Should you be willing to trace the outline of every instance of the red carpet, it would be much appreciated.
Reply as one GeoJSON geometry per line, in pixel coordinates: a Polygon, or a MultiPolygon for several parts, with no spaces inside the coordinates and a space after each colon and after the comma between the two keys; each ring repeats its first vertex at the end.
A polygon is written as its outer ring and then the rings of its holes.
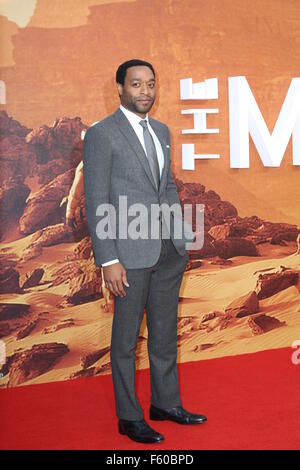
{"type": "Polygon", "coordinates": [[[149,370],[137,371],[137,391],[146,419],[153,428],[165,435],[165,441],[160,444],[145,445],[133,442],[126,436],[118,435],[111,376],[80,379],[69,381],[19,387],[0,390],[0,449],[7,449],[150,449],[296,449],[300,449],[300,412],[299,401],[300,379],[300,366],[293,365],[291,361],[292,349],[288,348],[257,353],[189,363],[179,364],[179,381],[183,405],[188,410],[207,414],[208,422],[202,425],[186,426],[167,421],[157,422],[148,420],[148,410],[150,397],[149,370]]]}

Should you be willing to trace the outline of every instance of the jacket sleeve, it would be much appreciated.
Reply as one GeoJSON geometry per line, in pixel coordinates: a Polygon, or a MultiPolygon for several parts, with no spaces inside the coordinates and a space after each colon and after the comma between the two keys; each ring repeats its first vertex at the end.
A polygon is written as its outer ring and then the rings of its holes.
{"type": "MultiPolygon", "coordinates": [[[[110,200],[109,196],[110,192],[110,188],[112,161],[112,150],[111,143],[108,136],[103,127],[95,126],[91,126],[86,131],[83,143],[83,178],[86,216],[91,239],[95,263],[98,267],[104,263],[118,258],[118,254],[114,238],[110,236],[107,238],[97,236],[97,225],[102,218],[96,215],[97,207],[101,204],[109,204],[110,200]]],[[[114,221],[111,220],[111,213],[107,212],[104,217],[108,220],[108,229],[112,231],[115,227],[114,221]]]]}
{"type": "MultiPolygon", "coordinates": [[[[171,160],[167,179],[166,191],[169,204],[171,205],[175,203],[180,204],[179,198],[178,195],[177,187],[175,183],[172,171],[171,165],[172,161],[171,160]]],[[[170,134],[169,130],[167,126],[165,126],[167,137],[167,141],[169,146],[170,144],[170,134]]]]}

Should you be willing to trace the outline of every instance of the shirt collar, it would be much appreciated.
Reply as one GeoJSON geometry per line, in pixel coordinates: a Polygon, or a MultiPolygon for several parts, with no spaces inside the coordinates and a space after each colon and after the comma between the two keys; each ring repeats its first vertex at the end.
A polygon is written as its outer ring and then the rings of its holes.
{"type": "MultiPolygon", "coordinates": [[[[142,118],[135,113],[129,110],[122,105],[120,103],[120,108],[125,115],[133,126],[136,125],[138,125],[142,118]]],[[[147,122],[149,125],[149,120],[148,113],[147,113],[144,119],[148,121],[147,122]]]]}

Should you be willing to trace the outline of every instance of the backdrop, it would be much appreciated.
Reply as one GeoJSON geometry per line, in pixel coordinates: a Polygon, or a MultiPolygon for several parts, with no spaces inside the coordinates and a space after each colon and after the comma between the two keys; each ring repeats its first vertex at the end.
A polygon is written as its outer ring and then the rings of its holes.
{"type": "MultiPolygon", "coordinates": [[[[178,328],[178,363],[290,346],[300,338],[300,266],[299,237],[300,167],[293,164],[291,140],[279,167],[265,167],[254,145],[250,139],[250,168],[230,167],[228,77],[242,76],[246,78],[270,132],[274,127],[293,78],[299,77],[300,29],[299,0],[254,0],[248,3],[237,0],[151,0],[114,1],[104,0],[52,0],[50,9],[48,0],[1,0],[0,109],[0,210],[1,240],[0,305],[1,387],[65,380],[83,376],[110,374],[109,349],[114,302],[101,287],[101,269],[95,267],[85,218],[82,176],[82,137],[86,128],[114,111],[120,105],[114,79],[117,66],[127,59],[138,58],[150,61],[156,69],[159,95],[150,115],[168,124],[172,139],[172,168],[182,203],[205,204],[205,243],[201,250],[191,251],[180,293],[178,328]],[[198,83],[217,77],[218,94],[201,100],[182,100],[179,81],[189,78],[198,83]],[[207,115],[207,127],[219,129],[218,133],[183,134],[181,130],[193,128],[193,116],[182,114],[183,109],[218,109],[218,113],[207,115]],[[195,154],[220,154],[217,159],[196,159],[194,170],[182,170],[182,144],[194,144],[195,154]],[[73,219],[77,224],[73,228],[67,223],[73,219]]],[[[144,318],[137,349],[137,368],[147,368],[147,330],[144,318]]]]}

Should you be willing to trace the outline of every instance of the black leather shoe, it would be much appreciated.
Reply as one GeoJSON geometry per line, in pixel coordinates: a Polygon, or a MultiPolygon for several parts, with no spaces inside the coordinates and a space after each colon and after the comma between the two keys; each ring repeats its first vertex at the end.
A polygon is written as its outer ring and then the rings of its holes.
{"type": "Polygon", "coordinates": [[[158,408],[151,404],[150,409],[150,419],[155,420],[170,420],[182,424],[198,424],[206,422],[207,420],[206,416],[199,414],[195,414],[191,413],[186,410],[181,406],[177,406],[170,409],[165,409],[165,410],[158,408]]]}
{"type": "Polygon", "coordinates": [[[131,439],[138,442],[147,443],[157,443],[164,440],[164,436],[160,434],[155,431],[148,425],[144,419],[137,421],[130,421],[119,419],[119,433],[126,435],[131,439]]]}

